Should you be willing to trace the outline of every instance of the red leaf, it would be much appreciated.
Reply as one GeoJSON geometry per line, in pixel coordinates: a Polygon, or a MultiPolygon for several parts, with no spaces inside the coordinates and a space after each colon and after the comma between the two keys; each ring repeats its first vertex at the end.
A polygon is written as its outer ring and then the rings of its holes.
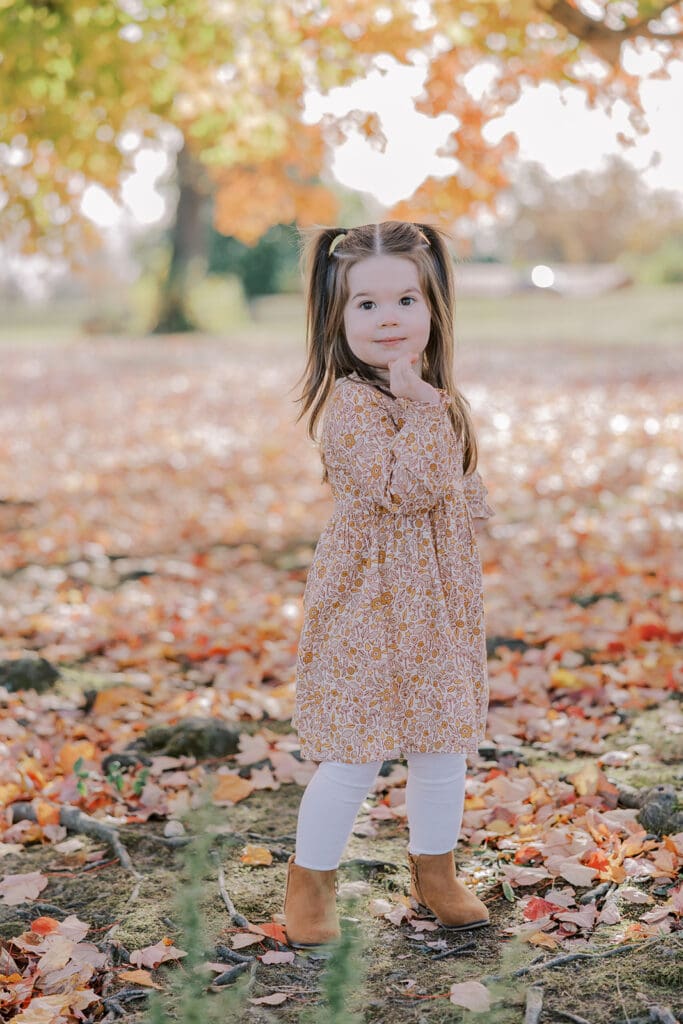
{"type": "Polygon", "coordinates": [[[564,910],[565,908],[539,897],[532,897],[524,908],[524,918],[528,920],[536,920],[539,918],[555,912],[564,910]]]}

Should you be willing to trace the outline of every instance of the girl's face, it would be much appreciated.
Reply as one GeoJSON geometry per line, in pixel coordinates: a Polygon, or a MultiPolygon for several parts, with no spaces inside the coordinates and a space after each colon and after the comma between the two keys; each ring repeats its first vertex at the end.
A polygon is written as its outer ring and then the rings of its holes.
{"type": "MultiPolygon", "coordinates": [[[[388,363],[399,356],[416,354],[421,356],[429,340],[431,317],[429,307],[420,287],[417,267],[409,258],[392,255],[380,255],[363,259],[352,266],[347,277],[349,297],[344,310],[344,325],[347,341],[352,352],[360,359],[378,369],[385,380],[389,381],[388,363]]],[[[421,358],[414,365],[415,372],[420,374],[421,358]]]]}

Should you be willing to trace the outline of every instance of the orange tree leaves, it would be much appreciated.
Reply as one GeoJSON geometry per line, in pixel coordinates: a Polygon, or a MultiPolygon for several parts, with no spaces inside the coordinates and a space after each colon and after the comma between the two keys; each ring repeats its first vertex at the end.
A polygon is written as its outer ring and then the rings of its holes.
{"type": "MultiPolygon", "coordinates": [[[[248,4],[179,0],[140,13],[112,0],[72,0],[54,5],[12,0],[3,4],[0,25],[3,89],[0,111],[0,180],[6,197],[0,239],[28,252],[39,249],[85,259],[97,235],[79,208],[85,186],[94,181],[116,193],[131,157],[125,138],[155,138],[167,123],[177,127],[194,157],[206,168],[217,194],[217,227],[251,243],[272,224],[293,218],[304,223],[335,220],[335,200],[317,179],[327,161],[329,146],[353,126],[353,118],[328,116],[315,126],[302,126],[301,115],[307,89],[328,90],[364,77],[387,54],[408,65],[418,52],[429,65],[424,95],[415,106],[426,114],[452,113],[459,119],[445,150],[458,158],[459,170],[445,179],[429,179],[408,202],[398,203],[389,216],[430,217],[448,226],[474,206],[490,206],[498,190],[507,184],[500,162],[517,144],[511,135],[494,146],[484,139],[484,127],[517,100],[522,85],[547,81],[570,83],[585,92],[591,104],[624,100],[629,105],[632,130],[645,131],[637,78],[624,70],[619,58],[624,41],[657,39],[661,66],[654,74],[665,75],[667,64],[681,54],[681,5],[640,0],[627,20],[621,3],[603,2],[603,17],[590,18],[567,0],[509,0],[504,4],[432,0],[430,17],[418,17],[410,0],[402,0],[380,8],[369,0],[333,0],[296,9],[281,0],[253,0],[248,4]],[[494,62],[498,73],[482,97],[475,101],[463,84],[463,75],[486,58],[494,62]],[[599,77],[586,75],[587,57],[601,61],[599,77]],[[659,27],[657,14],[667,9],[667,29],[659,27]]],[[[380,140],[381,124],[366,126],[366,130],[380,140]]]]}

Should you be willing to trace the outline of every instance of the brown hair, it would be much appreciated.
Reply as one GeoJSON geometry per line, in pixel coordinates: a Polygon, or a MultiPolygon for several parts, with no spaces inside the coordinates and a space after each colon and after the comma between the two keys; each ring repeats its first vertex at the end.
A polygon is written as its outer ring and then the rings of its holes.
{"type": "MultiPolygon", "coordinates": [[[[300,266],[305,280],[307,363],[302,377],[303,391],[296,401],[304,403],[296,422],[311,409],[307,435],[316,442],[315,426],[337,379],[353,372],[389,396],[394,397],[374,367],[356,357],[347,343],[344,327],[344,311],[348,298],[348,270],[359,261],[375,255],[397,255],[411,259],[417,267],[419,282],[431,311],[431,326],[428,342],[422,357],[422,377],[431,385],[445,390],[453,399],[449,414],[455,433],[463,439],[463,472],[475,471],[477,463],[477,444],[468,401],[455,385],[453,378],[455,291],[451,257],[445,241],[445,233],[429,225],[398,221],[387,221],[351,228],[327,228],[301,229],[300,266]]],[[[323,482],[327,481],[327,471],[323,469],[323,482]]]]}

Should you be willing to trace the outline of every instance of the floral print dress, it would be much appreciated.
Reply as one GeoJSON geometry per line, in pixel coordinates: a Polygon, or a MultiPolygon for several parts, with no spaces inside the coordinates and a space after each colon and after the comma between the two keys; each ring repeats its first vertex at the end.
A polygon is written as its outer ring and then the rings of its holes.
{"type": "Polygon", "coordinates": [[[447,415],[452,398],[440,388],[438,405],[388,396],[353,375],[338,379],[325,407],[320,447],[336,506],[318,541],[303,595],[304,619],[297,652],[295,708],[292,723],[299,735],[301,755],[305,760],[359,763],[403,757],[409,752],[475,752],[484,734],[488,697],[482,570],[472,519],[496,514],[486,500],[487,491],[478,472],[463,477],[463,449],[447,415]]]}

